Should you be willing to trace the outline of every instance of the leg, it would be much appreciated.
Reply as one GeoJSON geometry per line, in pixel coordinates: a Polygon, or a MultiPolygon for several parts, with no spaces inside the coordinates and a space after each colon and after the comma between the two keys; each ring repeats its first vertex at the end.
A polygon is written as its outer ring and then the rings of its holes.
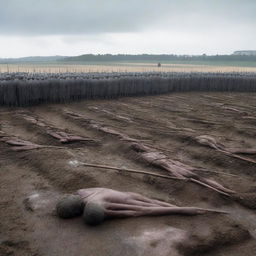
{"type": "Polygon", "coordinates": [[[160,206],[171,207],[176,205],[174,205],[170,204],[159,200],[151,199],[136,193],[133,193],[129,192],[134,200],[148,203],[160,206]]]}
{"type": "Polygon", "coordinates": [[[137,200],[132,199],[126,202],[128,203],[125,204],[132,205],[140,206],[149,207],[158,207],[161,205],[154,203],[149,203],[137,200]]]}
{"type": "Polygon", "coordinates": [[[105,210],[105,215],[106,217],[115,218],[121,218],[132,217],[136,217],[137,215],[136,216],[136,211],[128,210],[122,210],[118,211],[114,210],[105,210]]]}
{"type": "Polygon", "coordinates": [[[206,209],[194,207],[159,207],[155,208],[151,207],[153,208],[144,209],[144,215],[152,216],[163,215],[181,214],[182,215],[197,215],[209,213],[221,213],[225,214],[228,212],[215,210],[210,209],[206,209]]]}
{"type": "Polygon", "coordinates": [[[142,209],[152,208],[152,205],[151,207],[147,206],[143,206],[131,204],[114,203],[106,203],[105,202],[104,207],[106,210],[121,211],[134,211],[138,212],[144,210],[142,209]]]}
{"type": "Polygon", "coordinates": [[[215,210],[199,208],[195,207],[148,207],[132,205],[122,204],[108,203],[110,204],[105,205],[106,212],[116,214],[124,212],[129,212],[133,217],[136,216],[147,216],[168,215],[177,214],[188,215],[196,215],[210,213],[227,213],[227,212],[215,210]]]}
{"type": "Polygon", "coordinates": [[[177,206],[166,202],[154,199],[151,200],[156,203],[160,206],[169,207],[177,207],[177,206]]]}

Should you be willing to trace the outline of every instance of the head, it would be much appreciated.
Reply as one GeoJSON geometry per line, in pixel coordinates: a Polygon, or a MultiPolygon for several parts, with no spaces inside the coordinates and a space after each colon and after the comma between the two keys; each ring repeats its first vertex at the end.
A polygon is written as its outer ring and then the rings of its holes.
{"type": "Polygon", "coordinates": [[[105,218],[104,207],[99,204],[91,202],[88,202],[85,207],[84,210],[83,217],[86,224],[93,225],[97,225],[103,222],[105,218]]]}
{"type": "Polygon", "coordinates": [[[68,195],[64,197],[57,203],[56,207],[57,215],[61,218],[71,218],[79,216],[81,216],[83,212],[84,206],[85,205],[82,199],[79,195],[68,195]]]}

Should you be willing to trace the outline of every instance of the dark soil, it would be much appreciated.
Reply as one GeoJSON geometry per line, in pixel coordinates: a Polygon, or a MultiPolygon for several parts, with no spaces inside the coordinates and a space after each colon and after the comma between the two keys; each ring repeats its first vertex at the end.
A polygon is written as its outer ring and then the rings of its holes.
{"type": "MultiPolygon", "coordinates": [[[[29,256],[47,256],[114,255],[157,255],[161,256],[202,255],[215,256],[220,255],[231,256],[256,256],[256,215],[255,211],[256,185],[256,164],[224,154],[211,148],[197,144],[192,138],[201,135],[209,135],[228,147],[256,148],[256,93],[181,93],[148,97],[123,98],[119,100],[105,100],[85,101],[69,104],[58,104],[18,109],[0,108],[0,130],[9,135],[41,145],[58,146],[63,148],[48,148],[26,151],[14,152],[8,144],[0,142],[0,255],[29,256]],[[107,221],[98,227],[87,227],[81,218],[63,220],[56,218],[55,205],[59,197],[67,193],[72,193],[81,188],[104,187],[125,191],[135,192],[182,206],[195,206],[225,210],[230,213],[226,215],[208,215],[192,217],[177,216],[153,217],[145,217],[107,221]],[[137,155],[123,141],[94,129],[88,128],[84,122],[72,119],[65,114],[66,109],[82,114],[89,118],[123,133],[161,151],[170,158],[191,166],[205,168],[197,174],[217,181],[223,185],[238,192],[239,196],[234,200],[193,183],[89,167],[76,166],[76,162],[82,162],[134,169],[168,175],[166,171],[148,165],[138,159],[137,155]],[[19,114],[21,110],[34,117],[38,117],[51,126],[75,135],[92,138],[100,143],[90,145],[82,143],[63,144],[47,134],[43,128],[28,122],[19,114]]],[[[256,155],[246,155],[249,159],[256,160],[256,155]]]]}

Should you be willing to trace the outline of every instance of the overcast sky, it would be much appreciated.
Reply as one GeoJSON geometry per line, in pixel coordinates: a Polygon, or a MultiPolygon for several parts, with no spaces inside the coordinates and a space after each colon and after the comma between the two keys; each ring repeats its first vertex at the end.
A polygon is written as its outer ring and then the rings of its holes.
{"type": "Polygon", "coordinates": [[[77,55],[89,53],[121,53],[138,54],[142,53],[191,54],[229,54],[236,50],[256,50],[256,0],[127,0],[0,0],[0,57],[16,57],[38,55],[46,56],[51,55],[77,55]]]}

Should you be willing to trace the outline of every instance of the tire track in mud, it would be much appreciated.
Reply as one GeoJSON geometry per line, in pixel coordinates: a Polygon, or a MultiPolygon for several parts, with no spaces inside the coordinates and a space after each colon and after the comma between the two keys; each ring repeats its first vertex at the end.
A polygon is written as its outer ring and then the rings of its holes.
{"type": "MultiPolygon", "coordinates": [[[[238,187],[240,185],[241,187],[241,180],[240,178],[237,184],[238,187]]],[[[185,190],[183,186],[183,191],[186,195],[188,191],[187,192],[185,187],[185,190]]],[[[245,181],[245,187],[245,188],[249,188],[247,187],[246,186],[247,186],[249,180],[247,180],[247,185],[246,183],[245,181]]],[[[193,189],[195,193],[195,188],[193,188],[193,189]]],[[[227,184],[229,182],[227,179],[227,184]]],[[[251,216],[249,219],[250,222],[250,218],[252,218],[251,216]]],[[[199,191],[196,192],[201,193],[199,191]]],[[[250,225],[249,223],[249,225],[247,224],[249,227],[250,225]]],[[[193,198],[194,200],[196,199],[194,198],[193,198]]],[[[250,216],[250,214],[247,215],[250,216]]],[[[253,191],[252,192],[253,194],[253,191]]],[[[240,207],[241,209],[241,206],[240,207]]],[[[238,208],[239,210],[239,207],[238,208]]]]}
{"type": "MultiPolygon", "coordinates": [[[[236,115],[233,119],[229,118],[223,117],[223,112],[224,111],[220,112],[219,108],[215,109],[212,106],[208,107],[208,102],[196,102],[197,106],[196,111],[189,110],[190,114],[185,111],[184,112],[184,108],[180,108],[180,103],[175,95],[168,96],[172,99],[176,99],[176,101],[166,102],[159,102],[158,97],[156,100],[152,99],[153,103],[148,103],[148,100],[144,98],[140,98],[132,99],[132,104],[125,104],[125,100],[120,103],[116,102],[116,109],[118,109],[118,114],[127,114],[127,111],[130,112],[130,116],[133,116],[136,121],[141,122],[143,118],[146,125],[151,125],[155,123],[160,124],[168,130],[168,126],[175,125],[178,127],[189,127],[195,130],[195,131],[206,130],[211,133],[215,133],[219,136],[223,136],[223,134],[227,137],[240,137],[239,135],[242,133],[247,134],[248,138],[247,141],[255,137],[255,133],[252,126],[244,126],[245,122],[243,119],[239,124],[239,120],[236,115]],[[163,108],[164,104],[164,108],[171,108],[170,112],[166,109],[166,111],[161,111],[160,115],[158,108],[163,108]],[[173,112],[173,105],[178,112],[175,115],[173,112]],[[137,117],[139,112],[143,117],[136,120],[137,117]],[[234,127],[234,120],[235,120],[238,127],[234,127]],[[195,118],[195,116],[199,116],[202,115],[201,118],[195,118]],[[206,117],[205,112],[209,113],[206,117]],[[152,116],[149,120],[148,115],[152,116]]],[[[190,106],[190,110],[192,104],[188,101],[186,105],[190,106]]],[[[103,107],[108,109],[108,104],[103,107]]],[[[115,103],[111,103],[112,106],[115,103]]],[[[185,108],[187,111],[187,106],[185,108]]],[[[248,120],[251,122],[253,120],[248,120]]],[[[199,100],[201,99],[199,96],[199,100]]]]}
{"type": "MultiPolygon", "coordinates": [[[[207,120],[204,112],[209,110],[212,118],[216,123],[215,119],[219,119],[221,125],[223,121],[228,121],[225,117],[226,112],[222,111],[220,116],[220,111],[219,106],[222,105],[231,104],[237,106],[233,102],[229,103],[219,103],[219,98],[214,98],[214,102],[209,103],[209,101],[205,101],[204,94],[195,94],[191,93],[191,98],[196,101],[196,107],[197,108],[193,107],[194,103],[191,104],[190,99],[190,94],[188,94],[188,97],[182,97],[174,95],[170,95],[171,101],[166,100],[162,101],[160,96],[153,104],[146,100],[135,99],[134,102],[137,103],[143,107],[148,106],[152,110],[154,109],[151,107],[162,109],[166,112],[170,111],[170,113],[175,112],[172,105],[173,103],[175,110],[176,108],[179,112],[183,112],[183,116],[187,116],[188,120],[195,115],[202,115],[203,120],[207,120]],[[192,115],[187,115],[187,113],[191,112],[192,111],[192,115]],[[186,103],[180,101],[181,97],[186,103]],[[196,100],[192,97],[196,95],[196,100]],[[212,107],[216,104],[215,108],[212,107]],[[216,99],[218,101],[215,103],[216,99]],[[194,113],[193,111],[198,111],[194,113]]],[[[233,117],[233,120],[229,120],[231,122],[235,120],[237,122],[241,121],[236,116],[228,115],[229,118],[233,117]]],[[[246,110],[243,105],[243,111],[248,111],[246,105],[246,110]]],[[[241,120],[242,125],[247,120],[241,120]]],[[[234,97],[235,94],[231,95],[234,97]]]]}
{"type": "MultiPolygon", "coordinates": [[[[69,163],[74,160],[96,162],[101,161],[111,163],[117,166],[138,169],[142,167],[119,154],[119,145],[108,138],[103,145],[94,147],[88,147],[70,148],[70,145],[62,149],[44,149],[15,153],[10,150],[8,146],[3,147],[3,155],[10,157],[13,161],[21,163],[21,165],[29,165],[37,173],[48,179],[54,185],[66,192],[89,186],[106,186],[114,180],[116,180],[116,185],[115,189],[121,189],[126,186],[129,187],[129,184],[138,182],[142,186],[150,186],[146,178],[135,175],[129,175],[121,173],[107,172],[103,172],[96,169],[76,167],[76,168],[69,163]],[[125,175],[126,185],[122,182],[125,175]]],[[[26,121],[17,120],[16,118],[9,118],[7,128],[13,134],[18,134],[22,138],[31,139],[35,143],[40,142],[48,146],[49,142],[49,138],[43,135],[38,141],[38,133],[37,129],[31,129],[27,130],[27,125],[26,121]]],[[[89,134],[86,130],[85,134],[89,134]]],[[[9,115],[14,117],[16,115],[9,115]]]]}
{"type": "MultiPolygon", "coordinates": [[[[254,167],[252,164],[251,166],[239,160],[234,160],[229,157],[214,151],[214,150],[204,148],[203,152],[197,153],[192,151],[192,160],[190,155],[190,153],[187,149],[187,154],[188,156],[186,160],[189,160],[189,163],[194,162],[200,166],[204,161],[204,167],[212,168],[212,165],[209,166],[209,161],[216,169],[216,164],[221,173],[222,172],[233,173],[233,167],[239,167],[235,173],[240,175],[240,168],[246,168],[245,177],[237,179],[233,179],[232,184],[235,187],[239,186],[242,187],[242,191],[246,191],[248,188],[248,181],[254,173],[254,167]],[[228,172],[227,170],[228,167],[228,172]]],[[[202,151],[203,146],[192,144],[188,141],[190,145],[183,144],[182,147],[193,149],[196,148],[201,149],[197,151],[202,151]]],[[[108,124],[110,121],[105,116],[104,123],[108,124]]],[[[90,116],[92,115],[83,109],[82,113],[85,113],[90,116]]],[[[185,138],[185,144],[188,138],[180,136],[183,141],[185,138]]],[[[223,181],[223,176],[221,175],[217,178],[223,181]]],[[[96,112],[94,116],[99,120],[98,114],[96,112]]],[[[134,126],[134,121],[131,125],[130,123],[129,126],[134,126]]],[[[102,122],[102,115],[100,115],[100,119],[102,122]]],[[[175,137],[180,137],[176,135],[178,134],[174,134],[175,137]]],[[[119,114],[124,114],[122,111],[122,113],[116,112],[119,114]]],[[[139,127],[142,124],[138,124],[139,127]]],[[[230,182],[230,178],[227,182],[230,182]]],[[[117,122],[114,123],[117,125],[117,122]]],[[[253,184],[253,181],[250,183],[253,184]]],[[[132,133],[127,133],[130,134],[132,133]]]]}
{"type": "MultiPolygon", "coordinates": [[[[221,165],[225,165],[223,167],[223,173],[226,169],[228,165],[232,167],[232,163],[234,163],[234,165],[237,165],[236,161],[228,161],[220,154],[218,154],[211,152],[211,150],[206,151],[206,150],[203,151],[207,153],[205,154],[200,153],[200,158],[198,159],[198,155],[197,154],[193,153],[194,154],[195,154],[193,158],[197,158],[197,159],[201,161],[198,163],[198,161],[194,161],[197,165],[201,165],[202,160],[207,160],[207,162],[211,162],[216,163],[221,166],[221,165]],[[210,155],[211,157],[208,156],[210,155]]],[[[176,142],[175,148],[178,148],[177,150],[181,150],[179,148],[183,148],[181,155],[182,156],[184,160],[188,160],[190,164],[193,160],[194,159],[191,160],[190,154],[190,150],[186,150],[189,146],[190,142],[189,141],[189,137],[186,135],[181,135],[174,132],[173,137],[177,140],[181,140],[181,142],[178,146],[176,142]]],[[[102,118],[102,115],[100,115],[101,122],[106,123],[106,119],[108,123],[110,120],[106,118],[102,118]]],[[[47,114],[43,114],[46,116],[50,115],[48,116],[54,117],[53,119],[55,122],[56,118],[48,111],[47,114]]],[[[113,148],[109,148],[114,151],[117,150],[115,147],[113,148]]],[[[195,148],[192,142],[192,147],[190,146],[190,149],[195,148]]],[[[141,123],[138,123],[137,127],[141,127],[141,123]]],[[[120,123],[120,120],[117,121],[119,122],[115,122],[116,124],[120,123]]],[[[134,124],[133,123],[128,126],[134,126],[134,124]]],[[[34,136],[38,138],[38,133],[34,136]]],[[[171,144],[172,148],[173,147],[173,143],[168,142],[171,144]]],[[[113,145],[116,143],[112,142],[110,143],[113,145]]],[[[95,116],[94,112],[91,116],[95,116]]],[[[167,145],[161,147],[161,148],[165,149],[163,148],[167,145]]],[[[29,135],[31,135],[30,131],[29,130],[29,135]]],[[[97,118],[98,118],[97,112],[96,114],[97,118]]],[[[96,134],[97,137],[100,134],[96,134]]],[[[137,138],[141,140],[141,137],[137,138]]],[[[88,154],[88,151],[84,153],[88,154]]],[[[125,158],[124,161],[128,161],[125,158]]],[[[243,164],[242,167],[246,167],[243,164]]],[[[222,175],[220,178],[223,179],[222,175]]],[[[104,156],[104,152],[102,152],[103,154],[104,156]]],[[[251,172],[249,172],[250,176],[251,172]]],[[[66,123],[66,119],[65,122],[63,123],[66,123]]],[[[134,128],[131,129],[134,130],[134,128]]],[[[88,133],[88,131],[85,132],[88,133]]],[[[239,183],[241,183],[240,180],[239,183]]]]}
{"type": "Polygon", "coordinates": [[[72,120],[77,121],[87,128],[97,130],[109,136],[112,136],[121,141],[129,148],[137,152],[138,157],[158,168],[166,170],[176,177],[185,177],[196,183],[199,182],[200,184],[213,189],[220,193],[229,193],[227,189],[209,179],[204,178],[199,175],[195,174],[196,169],[190,166],[184,164],[178,161],[173,161],[170,157],[169,159],[160,151],[156,151],[156,148],[147,146],[141,141],[133,138],[119,131],[114,129],[110,126],[106,126],[101,124],[93,119],[87,117],[89,116],[82,115],[79,113],[67,110],[64,111],[65,115],[71,118],[72,120]],[[185,173],[184,175],[181,173],[185,173]]]}
{"type": "MultiPolygon", "coordinates": [[[[194,139],[196,136],[195,132],[199,135],[205,134],[203,132],[199,133],[198,130],[192,133],[187,131],[178,131],[178,128],[174,129],[174,131],[168,136],[167,132],[162,134],[163,137],[162,142],[159,136],[162,132],[158,130],[152,133],[155,135],[153,142],[153,137],[150,131],[155,130],[151,127],[148,129],[150,130],[148,135],[143,137],[152,141],[149,144],[155,143],[154,144],[160,145],[160,150],[164,151],[167,155],[171,154],[173,158],[174,157],[184,161],[188,164],[192,163],[197,166],[200,166],[211,169],[212,167],[219,170],[222,172],[232,173],[234,168],[238,166],[238,171],[233,174],[239,174],[239,168],[246,168],[249,170],[245,172],[246,179],[251,178],[253,171],[254,166],[237,159],[231,159],[229,155],[224,155],[212,149],[207,148],[194,142],[194,139]]],[[[87,117],[93,118],[99,121],[103,124],[109,125],[113,123],[112,119],[110,120],[99,111],[93,111],[87,108],[87,103],[85,108],[83,106],[81,113],[85,113],[87,117]]],[[[140,122],[135,122],[129,123],[122,121],[127,125],[125,132],[135,138],[142,139],[134,134],[134,130],[135,131],[144,125],[140,122]]],[[[118,122],[114,121],[115,125],[121,130],[123,125],[119,126],[120,120],[118,122]]],[[[98,109],[102,109],[102,104],[99,104],[98,109]]],[[[115,111],[121,115],[125,113],[123,112],[119,113],[119,111],[115,111]]],[[[136,112],[134,116],[134,120],[136,120],[136,112]]],[[[239,181],[234,184],[236,188],[236,184],[241,182],[239,181]]],[[[77,109],[76,107],[71,109],[77,109]]],[[[223,179],[222,175],[220,178],[223,179]]],[[[143,121],[141,117],[142,123],[143,121]]]]}
{"type": "MultiPolygon", "coordinates": [[[[182,192],[180,191],[183,190],[183,184],[178,184],[172,183],[175,184],[171,187],[174,187],[168,191],[177,190],[178,187],[178,192],[182,192]]],[[[166,187],[170,186],[170,183],[164,182],[159,182],[154,181],[154,182],[158,188],[162,186],[166,187]],[[165,185],[162,185],[163,184],[165,185]]],[[[131,168],[140,169],[142,168],[141,165],[133,163],[135,162],[131,160],[132,164],[133,165],[130,165],[131,168]]],[[[110,161],[108,160],[112,160],[105,157],[98,157],[97,160],[99,159],[105,163],[109,163],[110,161]]],[[[92,157],[87,157],[87,158],[82,155],[81,154],[81,158],[79,158],[83,161],[87,160],[92,161],[92,159],[96,159],[92,157]]],[[[129,157],[128,160],[126,156],[123,156],[122,159],[123,164],[125,161],[126,165],[129,163],[129,157]]],[[[111,143],[116,145],[117,144],[119,144],[115,142],[117,141],[112,141],[111,143]]],[[[123,155],[127,154],[125,150],[122,154],[123,155]]],[[[143,168],[150,169],[149,165],[148,167],[145,167],[143,168]]],[[[111,155],[113,155],[113,151],[111,151],[111,155]]],[[[111,162],[115,163],[115,161],[111,161],[111,162]]],[[[118,164],[120,164],[118,160],[117,163],[118,164]]],[[[134,177],[137,179],[138,179],[138,177],[134,177]]],[[[194,189],[190,188],[188,189],[192,189],[192,190],[194,189]]],[[[114,160],[113,157],[112,159],[114,160]]]]}
{"type": "MultiPolygon", "coordinates": [[[[191,118],[192,116],[180,115],[181,120],[176,127],[180,127],[183,134],[186,128],[184,130],[184,125],[191,128],[191,124],[189,125],[185,123],[188,121],[191,123],[197,124],[197,126],[192,128],[196,136],[207,134],[207,135],[211,135],[215,137],[222,137],[228,142],[228,140],[233,141],[233,137],[235,137],[243,143],[247,147],[252,147],[256,143],[255,136],[256,129],[253,127],[241,126],[236,123],[236,126],[234,126],[234,120],[227,119],[222,117],[223,113],[219,111],[217,113],[213,113],[217,115],[212,117],[213,112],[211,108],[209,109],[205,109],[207,102],[202,102],[205,104],[198,107],[200,111],[195,113],[197,117],[201,112],[205,115],[206,111],[211,118],[212,119],[208,120],[204,118],[199,119],[191,118]],[[251,137],[245,138],[239,134],[246,134],[251,137]],[[214,127],[217,119],[218,125],[214,127]],[[252,142],[253,139],[255,143],[252,142]],[[209,127],[206,126],[209,124],[209,127]]],[[[169,120],[173,118],[172,116],[168,116],[165,123],[168,124],[169,120]]],[[[236,115],[236,121],[240,121],[236,115]]],[[[142,102],[142,100],[140,101],[136,99],[137,101],[142,102]]],[[[191,131],[186,130],[190,133],[191,131]]],[[[195,103],[198,104],[198,102],[195,103]]]]}
{"type": "Polygon", "coordinates": [[[16,114],[16,116],[24,120],[40,131],[45,135],[47,135],[56,140],[60,143],[63,144],[83,144],[88,146],[89,145],[99,145],[99,141],[96,140],[89,137],[87,137],[75,134],[71,132],[66,129],[65,130],[58,127],[56,127],[47,123],[42,119],[28,111],[21,111],[16,114]]]}
{"type": "MultiPolygon", "coordinates": [[[[92,174],[92,177],[88,176],[84,173],[77,171],[72,170],[67,164],[69,159],[72,160],[74,155],[78,152],[72,152],[72,149],[68,148],[58,149],[41,149],[37,150],[27,151],[16,153],[12,152],[7,145],[3,150],[5,155],[14,160],[12,161],[18,162],[22,165],[27,165],[31,167],[35,172],[51,181],[54,185],[62,189],[72,190],[72,183],[74,183],[76,187],[80,185],[80,186],[84,186],[87,184],[98,185],[92,174]]],[[[47,136],[39,129],[34,129],[33,125],[29,124],[24,120],[15,118],[14,112],[9,116],[8,121],[5,128],[10,134],[15,134],[24,139],[37,143],[47,145],[60,145],[52,139],[47,136]]]]}

